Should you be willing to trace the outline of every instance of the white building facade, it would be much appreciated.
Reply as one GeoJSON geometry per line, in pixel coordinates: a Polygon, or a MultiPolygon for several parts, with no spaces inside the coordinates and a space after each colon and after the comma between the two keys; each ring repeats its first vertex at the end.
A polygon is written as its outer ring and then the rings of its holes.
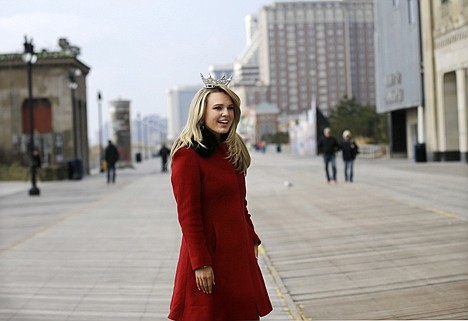
{"type": "Polygon", "coordinates": [[[468,95],[468,0],[433,1],[421,0],[422,47],[424,63],[425,124],[425,132],[429,155],[435,161],[459,161],[468,162],[468,113],[467,109],[468,95]]]}

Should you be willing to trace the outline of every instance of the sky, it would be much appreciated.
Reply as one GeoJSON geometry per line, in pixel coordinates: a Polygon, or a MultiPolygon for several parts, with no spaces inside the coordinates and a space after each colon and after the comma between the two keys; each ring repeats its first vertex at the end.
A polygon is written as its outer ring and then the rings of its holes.
{"type": "Polygon", "coordinates": [[[81,48],[80,60],[91,68],[87,78],[88,135],[92,143],[97,143],[98,109],[97,94],[99,90],[102,95],[102,114],[104,123],[109,119],[109,101],[120,99],[131,100],[131,116],[155,114],[167,117],[167,91],[177,85],[201,85],[199,73],[206,73],[211,64],[232,64],[245,48],[246,38],[244,19],[246,15],[258,13],[262,6],[272,4],[274,0],[100,0],[0,0],[0,53],[23,52],[24,35],[32,39],[36,50],[59,50],[58,38],[67,38],[71,44],[81,48]]]}

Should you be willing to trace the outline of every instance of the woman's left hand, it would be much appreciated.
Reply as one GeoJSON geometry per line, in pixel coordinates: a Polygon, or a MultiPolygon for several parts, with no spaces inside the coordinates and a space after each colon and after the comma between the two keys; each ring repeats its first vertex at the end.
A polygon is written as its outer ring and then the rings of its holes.
{"type": "Polygon", "coordinates": [[[257,260],[258,258],[258,246],[260,245],[256,244],[254,246],[254,253],[257,260]]]}

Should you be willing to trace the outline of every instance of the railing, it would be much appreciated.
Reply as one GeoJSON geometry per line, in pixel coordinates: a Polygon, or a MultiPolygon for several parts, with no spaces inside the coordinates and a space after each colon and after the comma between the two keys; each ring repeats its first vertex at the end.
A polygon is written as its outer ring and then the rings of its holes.
{"type": "Polygon", "coordinates": [[[387,155],[386,147],[379,145],[364,144],[360,144],[359,147],[359,151],[358,158],[369,159],[381,158],[387,155]]]}

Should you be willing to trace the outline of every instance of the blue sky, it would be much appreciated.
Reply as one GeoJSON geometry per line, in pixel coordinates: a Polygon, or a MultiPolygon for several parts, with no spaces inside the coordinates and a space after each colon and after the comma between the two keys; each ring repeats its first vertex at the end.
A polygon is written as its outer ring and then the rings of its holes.
{"type": "Polygon", "coordinates": [[[108,120],[108,102],[119,98],[131,100],[132,116],[154,113],[166,116],[166,95],[168,90],[176,85],[186,85],[201,84],[198,73],[205,72],[210,64],[231,64],[241,53],[245,46],[245,34],[244,17],[248,14],[256,14],[263,5],[273,4],[273,0],[133,0],[82,0],[78,1],[64,0],[0,0],[0,53],[22,52],[24,35],[32,36],[36,50],[58,50],[58,38],[65,37],[74,45],[81,47],[81,55],[79,59],[92,68],[87,78],[88,92],[89,136],[93,141],[97,127],[97,92],[101,90],[103,97],[103,119],[108,120]]]}

